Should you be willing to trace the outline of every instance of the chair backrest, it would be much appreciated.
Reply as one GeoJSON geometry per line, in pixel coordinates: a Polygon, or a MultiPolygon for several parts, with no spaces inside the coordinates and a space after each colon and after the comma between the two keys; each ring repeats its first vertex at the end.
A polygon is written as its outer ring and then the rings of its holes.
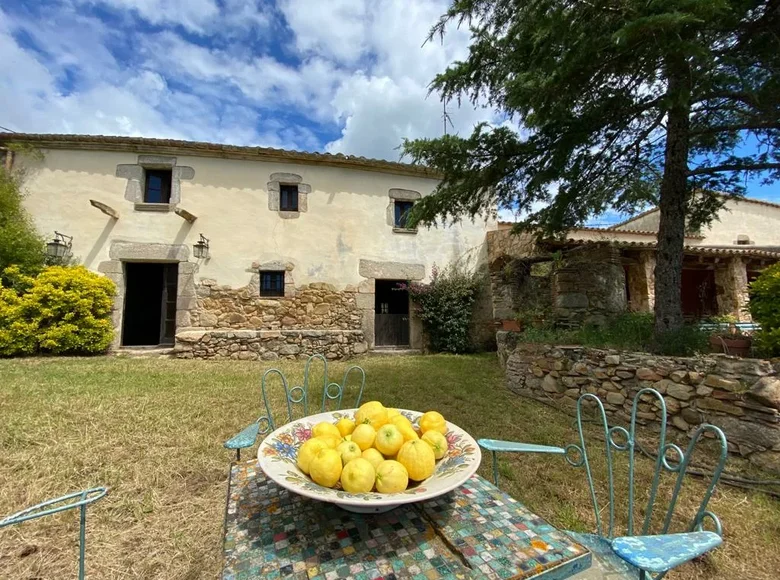
{"type": "MultiPolygon", "coordinates": [[[[303,385],[289,387],[287,379],[280,369],[268,369],[263,375],[261,385],[262,399],[265,415],[258,418],[259,434],[264,435],[291,421],[295,415],[304,416],[318,412],[325,412],[330,407],[334,410],[341,409],[351,375],[357,375],[353,381],[354,389],[357,393],[354,403],[355,407],[359,407],[365,385],[365,372],[361,367],[353,365],[347,368],[340,383],[328,381],[328,361],[322,354],[314,354],[307,359],[304,369],[303,385]],[[279,416],[275,419],[268,396],[271,379],[275,375],[281,380],[272,382],[282,384],[286,409],[286,415],[279,416]],[[321,403],[318,410],[310,410],[310,390],[313,385],[312,372],[314,362],[321,362],[322,370],[322,392],[321,403]]],[[[348,405],[352,399],[348,397],[346,401],[348,405]]]]}
{"type": "Polygon", "coordinates": [[[685,452],[678,445],[666,442],[667,428],[667,410],[663,396],[655,389],[645,388],[638,391],[633,400],[629,429],[619,426],[609,426],[603,404],[598,397],[592,394],[582,394],[577,403],[577,425],[579,433],[579,445],[568,445],[565,449],[566,462],[575,467],[585,467],[599,535],[610,538],[620,535],[615,533],[615,491],[613,467],[613,452],[628,452],[628,511],[627,536],[649,534],[662,471],[677,473],[671,497],[663,519],[662,529],[659,533],[668,534],[678,500],[683,481],[697,443],[707,433],[711,433],[716,443],[720,445],[718,460],[696,514],[686,531],[702,530],[704,519],[710,519],[719,535],[723,532],[717,516],[707,510],[707,505],[724,467],[727,456],[727,444],[725,435],[718,427],[707,424],[700,425],[693,434],[685,452]],[[640,402],[649,402],[654,398],[661,415],[658,446],[653,451],[655,458],[651,487],[641,527],[634,523],[635,475],[635,453],[640,450],[636,437],[637,414],[640,402]],[[600,507],[586,445],[586,433],[583,427],[583,405],[592,406],[596,412],[595,422],[604,439],[604,449],[609,490],[609,519],[608,526],[603,525],[600,507]]]}

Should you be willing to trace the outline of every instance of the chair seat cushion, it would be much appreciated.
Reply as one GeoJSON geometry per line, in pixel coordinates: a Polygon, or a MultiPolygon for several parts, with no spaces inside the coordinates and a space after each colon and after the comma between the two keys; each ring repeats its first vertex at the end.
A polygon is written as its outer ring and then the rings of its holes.
{"type": "Polygon", "coordinates": [[[259,423],[255,422],[248,426],[235,436],[224,443],[224,447],[228,449],[241,449],[251,447],[255,443],[259,430],[259,423]]]}
{"type": "Polygon", "coordinates": [[[698,532],[644,536],[622,537],[615,538],[612,542],[612,548],[617,555],[638,568],[655,573],[667,571],[705,553],[721,544],[722,540],[720,536],[713,532],[698,532]]]}

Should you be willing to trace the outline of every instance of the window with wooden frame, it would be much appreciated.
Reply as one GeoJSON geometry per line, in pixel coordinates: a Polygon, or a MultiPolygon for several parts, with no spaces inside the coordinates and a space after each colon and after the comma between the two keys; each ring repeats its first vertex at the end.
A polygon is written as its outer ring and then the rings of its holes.
{"type": "Polygon", "coordinates": [[[299,190],[297,184],[280,184],[280,211],[290,211],[295,212],[299,211],[299,190]]]}
{"type": "Polygon", "coordinates": [[[148,203],[169,204],[170,202],[172,175],[172,171],[161,169],[146,169],[145,174],[144,202],[148,203]]]}
{"type": "Polygon", "coordinates": [[[260,296],[267,297],[283,297],[285,294],[285,271],[260,271],[260,296]]]}
{"type": "Polygon", "coordinates": [[[396,200],[394,203],[394,227],[401,229],[409,229],[407,225],[407,218],[413,206],[413,201],[404,201],[396,200]]]}

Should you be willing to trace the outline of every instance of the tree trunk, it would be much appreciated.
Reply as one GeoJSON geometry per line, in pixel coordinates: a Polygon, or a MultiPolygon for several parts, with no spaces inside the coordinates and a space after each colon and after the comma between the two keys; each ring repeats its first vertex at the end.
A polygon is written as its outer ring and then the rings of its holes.
{"type": "Polygon", "coordinates": [[[664,171],[661,185],[659,207],[660,213],[655,274],[655,332],[659,334],[680,328],[683,323],[681,300],[681,279],[686,221],[687,181],[689,147],[690,113],[690,93],[688,64],[681,59],[668,65],[668,95],[673,103],[668,112],[665,151],[664,171]]]}

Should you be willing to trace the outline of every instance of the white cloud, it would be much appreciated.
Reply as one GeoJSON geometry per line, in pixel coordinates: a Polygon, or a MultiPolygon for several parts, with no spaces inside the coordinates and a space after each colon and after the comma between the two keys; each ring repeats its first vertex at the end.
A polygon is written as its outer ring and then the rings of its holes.
{"type": "Polygon", "coordinates": [[[116,10],[129,10],[135,12],[142,18],[152,24],[159,25],[164,24],[179,25],[192,32],[203,32],[219,15],[219,9],[215,0],[77,0],[80,4],[90,5],[101,4],[116,10]]]}

